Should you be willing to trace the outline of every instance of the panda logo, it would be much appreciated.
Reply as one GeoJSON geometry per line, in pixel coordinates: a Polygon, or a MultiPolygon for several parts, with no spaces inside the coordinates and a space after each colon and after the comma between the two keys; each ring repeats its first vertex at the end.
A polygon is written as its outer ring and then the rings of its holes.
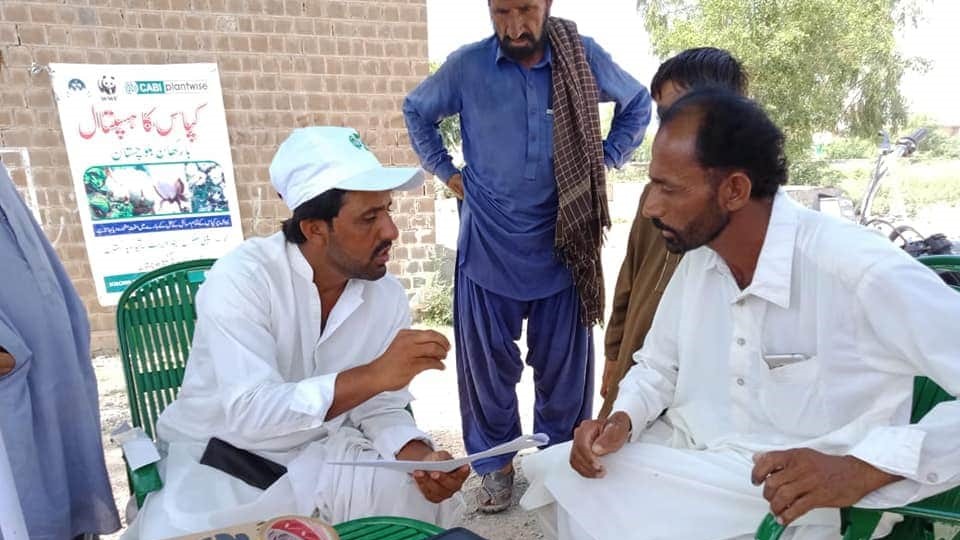
{"type": "Polygon", "coordinates": [[[98,81],[98,87],[104,99],[109,100],[116,100],[116,93],[117,89],[115,76],[110,75],[102,75],[98,81]]]}

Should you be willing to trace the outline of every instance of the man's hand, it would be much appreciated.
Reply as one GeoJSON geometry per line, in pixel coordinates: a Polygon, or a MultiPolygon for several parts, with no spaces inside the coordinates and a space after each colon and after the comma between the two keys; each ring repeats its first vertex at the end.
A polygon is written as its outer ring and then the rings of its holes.
{"type": "MultiPolygon", "coordinates": [[[[435,471],[414,471],[413,476],[420,490],[426,499],[434,504],[439,503],[449,498],[459,491],[470,472],[470,468],[467,464],[447,473],[435,471]]],[[[422,458],[421,461],[440,461],[452,459],[451,453],[442,450],[431,452],[422,458]]]]}
{"type": "Polygon", "coordinates": [[[578,473],[587,478],[599,478],[605,476],[606,471],[598,458],[618,451],[628,441],[631,430],[631,420],[626,413],[620,411],[614,413],[604,421],[598,420],[585,420],[576,428],[571,449],[570,464],[578,473]]]}
{"type": "Polygon", "coordinates": [[[4,376],[12,372],[16,365],[14,357],[5,350],[0,347],[0,377],[4,376]]]}
{"type": "Polygon", "coordinates": [[[446,185],[454,194],[458,199],[463,200],[464,194],[463,182],[461,173],[454,173],[448,180],[446,185]]]}
{"type": "Polygon", "coordinates": [[[325,418],[329,420],[346,412],[382,392],[399,390],[407,386],[414,377],[426,369],[444,369],[443,360],[451,347],[448,341],[441,333],[430,330],[414,330],[406,329],[398,332],[392,343],[382,355],[368,364],[355,367],[339,373],[336,378],[334,399],[327,411],[325,418]]]}
{"type": "Polygon", "coordinates": [[[414,377],[423,371],[429,369],[444,369],[443,361],[451,347],[447,338],[438,332],[431,330],[418,330],[406,329],[400,331],[385,352],[370,365],[379,380],[384,391],[398,390],[407,386],[414,377]]]}
{"type": "Polygon", "coordinates": [[[600,392],[601,397],[606,398],[611,386],[617,370],[617,366],[618,362],[614,359],[607,359],[604,364],[602,376],[602,380],[600,392]]]}
{"type": "Polygon", "coordinates": [[[878,469],[863,461],[851,456],[832,456],[809,449],[804,448],[784,451],[778,451],[755,455],[751,481],[756,485],[764,484],[763,497],[770,502],[771,511],[781,525],[788,525],[811,510],[818,508],[839,508],[853,505],[869,493],[902,478],[878,469]]]}

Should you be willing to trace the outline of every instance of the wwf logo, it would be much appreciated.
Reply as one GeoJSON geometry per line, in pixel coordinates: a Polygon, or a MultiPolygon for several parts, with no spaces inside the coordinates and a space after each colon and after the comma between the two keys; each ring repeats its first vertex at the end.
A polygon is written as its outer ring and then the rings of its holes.
{"type": "Polygon", "coordinates": [[[117,89],[115,76],[110,75],[102,75],[98,81],[98,87],[104,100],[115,100],[117,89]]]}

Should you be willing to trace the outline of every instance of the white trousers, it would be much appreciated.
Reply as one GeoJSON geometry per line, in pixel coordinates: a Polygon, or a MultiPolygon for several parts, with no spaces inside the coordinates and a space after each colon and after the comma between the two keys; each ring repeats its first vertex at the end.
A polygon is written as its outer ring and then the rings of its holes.
{"type": "MultiPolygon", "coordinates": [[[[530,485],[520,504],[525,508],[536,511],[544,525],[544,533],[560,540],[604,540],[613,539],[658,540],[662,539],[709,540],[752,538],[769,508],[760,487],[752,485],[750,478],[753,465],[751,456],[732,450],[697,450],[677,448],[645,442],[627,443],[620,451],[601,459],[608,473],[602,479],[586,479],[569,466],[570,443],[558,445],[524,458],[523,468],[530,485]]],[[[789,528],[783,538],[794,540],[839,539],[839,512],[835,509],[819,509],[809,513],[789,528]]]]}
{"type": "Polygon", "coordinates": [[[426,501],[410,475],[384,469],[327,465],[327,461],[349,461],[378,459],[379,455],[368,440],[355,430],[343,428],[324,441],[311,444],[287,464],[287,473],[266,490],[260,490],[218,470],[198,463],[205,445],[194,443],[170,443],[166,459],[160,466],[165,488],[149,495],[136,518],[124,535],[123,539],[157,540],[262,520],[285,514],[310,516],[316,512],[319,518],[333,524],[357,518],[378,515],[406,517],[449,527],[459,522],[463,511],[463,501],[460,493],[438,505],[426,501]]]}

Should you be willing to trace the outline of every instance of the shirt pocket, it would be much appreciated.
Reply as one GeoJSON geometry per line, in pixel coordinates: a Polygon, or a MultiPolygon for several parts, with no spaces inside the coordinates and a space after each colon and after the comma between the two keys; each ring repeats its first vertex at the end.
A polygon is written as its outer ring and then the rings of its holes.
{"type": "Polygon", "coordinates": [[[791,435],[812,438],[829,432],[833,423],[829,416],[820,380],[821,366],[818,357],[814,356],[806,360],[766,370],[765,378],[759,393],[760,405],[776,431],[791,435]]]}
{"type": "Polygon", "coordinates": [[[542,116],[540,127],[540,150],[541,162],[540,166],[547,168],[545,175],[538,175],[548,177],[552,179],[554,175],[553,128],[554,130],[554,110],[551,108],[545,110],[542,116]]]}

